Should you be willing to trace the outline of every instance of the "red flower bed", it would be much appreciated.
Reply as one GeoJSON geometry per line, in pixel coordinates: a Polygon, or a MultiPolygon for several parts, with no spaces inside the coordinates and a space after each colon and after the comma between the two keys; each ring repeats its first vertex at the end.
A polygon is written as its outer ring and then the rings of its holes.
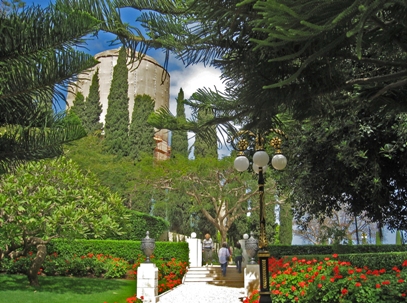
{"type": "MultiPolygon", "coordinates": [[[[327,258],[323,261],[301,259],[293,258],[287,262],[281,259],[277,260],[273,258],[269,259],[270,285],[270,290],[273,303],[293,302],[308,303],[329,302],[352,303],[361,302],[365,303],[398,302],[406,302],[407,290],[407,260],[400,265],[395,265],[391,271],[387,271],[384,269],[370,269],[366,267],[360,268],[352,266],[349,262],[343,262],[338,259],[338,255],[334,254],[333,259],[327,258]]],[[[244,303],[251,303],[258,302],[259,296],[257,292],[250,297],[245,299],[244,303]]]]}

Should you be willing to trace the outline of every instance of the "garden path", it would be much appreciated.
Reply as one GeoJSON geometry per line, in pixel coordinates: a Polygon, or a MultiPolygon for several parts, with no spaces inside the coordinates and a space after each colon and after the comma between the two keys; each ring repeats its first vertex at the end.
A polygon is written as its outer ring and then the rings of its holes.
{"type": "Polygon", "coordinates": [[[187,283],[184,283],[159,297],[159,303],[176,303],[183,302],[206,303],[241,303],[243,298],[245,297],[245,292],[244,288],[240,288],[230,287],[211,285],[204,282],[191,282],[187,283]]]}

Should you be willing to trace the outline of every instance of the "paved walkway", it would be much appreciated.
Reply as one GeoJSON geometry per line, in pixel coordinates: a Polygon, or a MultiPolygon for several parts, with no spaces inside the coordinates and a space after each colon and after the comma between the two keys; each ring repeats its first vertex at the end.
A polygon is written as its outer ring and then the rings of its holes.
{"type": "Polygon", "coordinates": [[[244,288],[239,288],[220,286],[211,285],[203,282],[191,282],[187,283],[184,283],[159,297],[159,303],[178,303],[182,302],[205,303],[241,303],[244,296],[244,288]]]}

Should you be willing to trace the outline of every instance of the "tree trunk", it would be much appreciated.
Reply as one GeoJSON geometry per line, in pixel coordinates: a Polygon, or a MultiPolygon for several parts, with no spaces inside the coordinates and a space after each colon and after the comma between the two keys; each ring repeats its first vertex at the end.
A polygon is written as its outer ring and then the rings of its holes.
{"type": "Polygon", "coordinates": [[[32,238],[31,240],[32,245],[37,247],[37,253],[27,273],[27,276],[31,286],[39,286],[38,275],[38,273],[45,258],[47,253],[46,244],[47,242],[39,238],[32,238]]]}

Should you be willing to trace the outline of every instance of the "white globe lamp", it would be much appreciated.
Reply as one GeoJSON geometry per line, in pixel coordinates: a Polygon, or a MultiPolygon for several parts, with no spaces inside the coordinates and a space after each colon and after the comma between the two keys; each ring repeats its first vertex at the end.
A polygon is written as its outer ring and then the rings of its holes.
{"type": "Polygon", "coordinates": [[[242,172],[247,170],[249,166],[249,161],[246,156],[241,155],[237,157],[234,162],[234,166],[237,171],[242,172]]]}
{"type": "Polygon", "coordinates": [[[272,159],[272,165],[275,169],[279,170],[283,170],[285,168],[287,164],[287,160],[285,156],[281,154],[276,154],[272,159]]]}
{"type": "Polygon", "coordinates": [[[253,156],[253,163],[259,166],[260,167],[266,166],[268,164],[269,160],[270,159],[268,155],[265,151],[261,150],[260,151],[256,151],[253,156]]]}

